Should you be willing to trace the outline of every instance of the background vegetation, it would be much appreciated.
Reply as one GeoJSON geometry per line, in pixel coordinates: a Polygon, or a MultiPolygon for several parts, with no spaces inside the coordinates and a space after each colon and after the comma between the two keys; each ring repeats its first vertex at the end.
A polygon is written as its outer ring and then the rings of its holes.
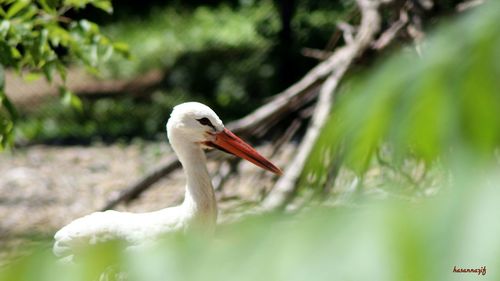
{"type": "Polygon", "coordinates": [[[327,45],[336,20],[347,16],[353,4],[348,1],[338,4],[301,2],[297,4],[295,15],[292,20],[293,34],[282,35],[278,7],[272,1],[224,2],[218,5],[201,6],[190,2],[166,5],[154,4],[148,8],[130,7],[130,3],[116,3],[113,21],[90,8],[76,12],[76,17],[86,17],[104,24],[101,28],[105,35],[120,40],[119,48],[126,42],[132,57],[113,56],[99,65],[99,73],[103,79],[116,78],[132,78],[159,68],[164,76],[160,83],[149,89],[142,89],[140,93],[125,92],[111,97],[105,95],[97,99],[92,96],[81,96],[81,111],[57,106],[57,101],[49,102],[20,111],[18,143],[56,142],[85,143],[98,138],[110,142],[120,139],[129,140],[135,136],[153,140],[163,133],[166,114],[173,106],[183,100],[196,99],[208,104],[228,120],[241,117],[253,110],[266,98],[282,90],[301,76],[317,62],[301,55],[301,47],[322,48],[327,45]],[[136,110],[130,114],[126,109],[133,105],[136,110]]]}
{"type": "MultiPolygon", "coordinates": [[[[14,262],[0,271],[0,280],[95,280],[105,267],[111,280],[125,267],[129,280],[332,280],[372,280],[446,280],[499,279],[500,235],[498,174],[499,162],[500,121],[497,112],[500,107],[500,95],[497,79],[500,75],[500,31],[498,24],[500,5],[496,0],[432,26],[418,53],[409,43],[387,55],[368,60],[363,71],[355,69],[343,83],[332,112],[301,177],[299,198],[308,203],[292,214],[279,213],[250,217],[238,223],[221,226],[214,241],[194,234],[166,237],[163,246],[137,253],[124,253],[113,244],[89,253],[82,263],[72,268],[61,267],[55,263],[45,243],[32,255],[14,262]],[[453,272],[453,268],[483,268],[487,269],[485,276],[453,272]],[[349,173],[351,177],[335,177],[339,173],[349,173]],[[107,267],[112,261],[114,268],[107,267]]],[[[117,57],[99,67],[106,77],[132,77],[154,68],[168,69],[163,84],[146,97],[83,98],[82,111],[58,108],[55,112],[42,107],[21,114],[20,137],[32,141],[102,138],[113,140],[140,136],[154,138],[165,121],[156,119],[175,103],[188,98],[202,100],[219,109],[228,117],[239,117],[252,110],[271,93],[275,93],[286,85],[286,79],[299,79],[313,63],[300,57],[299,46],[325,47],[335,20],[351,15],[352,3],[347,1],[339,6],[318,2],[319,12],[312,2],[300,2],[293,18],[294,34],[289,56],[298,63],[286,78],[280,77],[280,48],[278,13],[272,2],[242,2],[202,7],[192,4],[162,7],[141,11],[147,17],[127,18],[118,11],[117,22],[104,22],[103,30],[127,42],[134,57],[130,61],[117,57]],[[150,36],[140,31],[148,29],[150,36]]],[[[436,5],[439,9],[454,7],[456,2],[444,1],[436,5]]]]}

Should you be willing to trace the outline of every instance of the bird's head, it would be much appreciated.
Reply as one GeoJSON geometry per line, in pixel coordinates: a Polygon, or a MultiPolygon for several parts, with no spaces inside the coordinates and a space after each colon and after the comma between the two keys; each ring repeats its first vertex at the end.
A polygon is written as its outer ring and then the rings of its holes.
{"type": "Polygon", "coordinates": [[[277,174],[281,175],[282,171],[248,144],[232,133],[231,131],[224,127],[223,123],[214,111],[206,105],[195,102],[187,102],[175,106],[167,123],[167,131],[170,141],[190,142],[199,145],[203,148],[215,148],[237,156],[247,160],[262,168],[277,174]]]}

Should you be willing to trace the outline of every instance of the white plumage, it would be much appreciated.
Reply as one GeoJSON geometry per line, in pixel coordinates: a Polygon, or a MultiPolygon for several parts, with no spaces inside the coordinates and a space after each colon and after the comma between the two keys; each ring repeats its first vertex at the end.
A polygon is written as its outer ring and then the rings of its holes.
{"type": "Polygon", "coordinates": [[[184,231],[193,227],[211,233],[215,229],[217,214],[217,207],[213,189],[206,165],[206,158],[202,148],[212,147],[220,149],[246,159],[263,168],[280,175],[281,171],[247,144],[226,129],[217,115],[208,107],[202,104],[194,102],[187,102],[175,107],[166,126],[169,140],[183,167],[187,180],[185,198],[181,205],[147,213],[133,213],[112,211],[96,212],[73,221],[58,231],[54,236],[55,240],[53,251],[56,256],[63,258],[69,258],[78,253],[81,248],[113,240],[121,240],[132,246],[139,245],[143,242],[152,240],[167,233],[175,231],[184,231]]]}

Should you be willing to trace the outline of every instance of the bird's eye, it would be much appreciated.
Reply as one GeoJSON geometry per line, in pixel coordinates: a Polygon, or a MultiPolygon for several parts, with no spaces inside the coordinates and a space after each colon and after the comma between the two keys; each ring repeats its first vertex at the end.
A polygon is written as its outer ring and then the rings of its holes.
{"type": "Polygon", "coordinates": [[[215,128],[208,118],[204,117],[205,118],[197,119],[197,120],[199,123],[205,126],[209,126],[215,129],[215,128]]]}

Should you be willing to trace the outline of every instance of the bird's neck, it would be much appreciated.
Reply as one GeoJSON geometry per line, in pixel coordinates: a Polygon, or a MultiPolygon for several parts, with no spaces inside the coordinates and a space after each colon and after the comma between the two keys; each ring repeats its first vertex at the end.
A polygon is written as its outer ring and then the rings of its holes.
{"type": "Polygon", "coordinates": [[[213,188],[206,164],[206,155],[198,144],[183,141],[177,142],[171,142],[173,148],[177,154],[182,165],[187,179],[186,190],[184,201],[181,206],[184,210],[186,215],[186,219],[194,224],[198,224],[203,227],[214,228],[217,216],[217,210],[216,201],[213,188]]]}

